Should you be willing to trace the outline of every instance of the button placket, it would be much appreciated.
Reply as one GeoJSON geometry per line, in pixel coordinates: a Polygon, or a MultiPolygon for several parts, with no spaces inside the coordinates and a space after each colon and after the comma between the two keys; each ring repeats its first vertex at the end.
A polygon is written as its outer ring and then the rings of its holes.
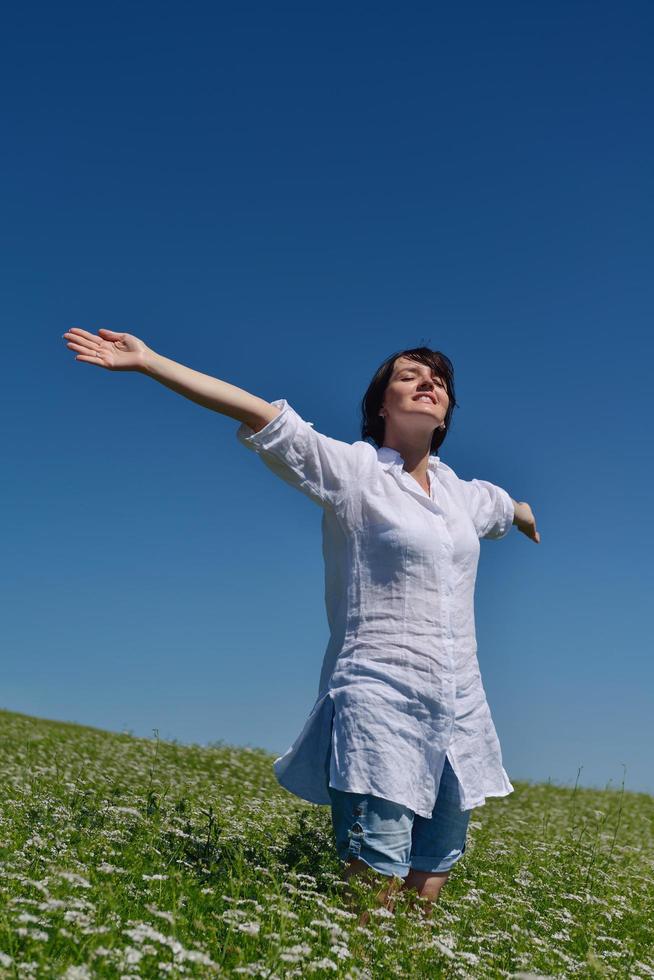
{"type": "Polygon", "coordinates": [[[444,526],[443,558],[448,570],[446,574],[441,576],[442,602],[441,600],[442,621],[447,624],[446,634],[446,642],[448,647],[450,680],[450,694],[453,714],[450,732],[450,739],[454,728],[454,719],[456,707],[456,664],[454,654],[454,641],[451,616],[452,594],[451,580],[452,582],[453,544],[449,530],[444,526]]]}

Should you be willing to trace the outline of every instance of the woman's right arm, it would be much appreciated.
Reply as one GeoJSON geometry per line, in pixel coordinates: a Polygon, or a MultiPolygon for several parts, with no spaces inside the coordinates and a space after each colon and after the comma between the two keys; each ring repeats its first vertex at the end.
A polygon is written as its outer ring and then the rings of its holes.
{"type": "Polygon", "coordinates": [[[265,400],[227,382],[199,372],[149,350],[144,359],[142,373],[154,379],[174,391],[204,407],[245,423],[256,432],[279,414],[279,409],[265,400]]]}
{"type": "Polygon", "coordinates": [[[283,398],[273,404],[229,383],[198,372],[156,353],[135,336],[103,329],[96,335],[78,328],[71,328],[64,336],[69,347],[78,352],[76,359],[115,371],[136,371],[150,377],[202,406],[240,421],[236,434],[240,442],[259,455],[275,474],[322,506],[335,506],[359,481],[359,471],[365,460],[371,460],[372,447],[364,443],[351,444],[334,439],[315,430],[312,423],[305,421],[283,398]]]}
{"type": "Polygon", "coordinates": [[[265,400],[229,383],[199,372],[156,353],[136,336],[100,328],[98,336],[80,328],[71,328],[64,336],[69,347],[78,352],[76,360],[94,364],[111,371],[134,371],[150,377],[176,392],[204,407],[242,422],[257,432],[279,414],[280,409],[265,400]]]}

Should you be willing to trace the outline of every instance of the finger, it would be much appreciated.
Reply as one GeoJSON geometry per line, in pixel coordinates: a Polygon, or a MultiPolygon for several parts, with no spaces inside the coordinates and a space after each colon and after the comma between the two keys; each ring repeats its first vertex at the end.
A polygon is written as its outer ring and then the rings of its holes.
{"type": "Polygon", "coordinates": [[[80,361],[84,361],[95,364],[102,363],[101,359],[99,355],[93,356],[88,356],[79,354],[74,358],[80,361]]]}
{"type": "Polygon", "coordinates": [[[92,343],[83,339],[73,341],[68,341],[67,346],[73,349],[79,350],[88,353],[92,353],[99,352],[98,342],[92,343]]]}
{"type": "Polygon", "coordinates": [[[95,340],[97,342],[98,338],[97,335],[85,330],[81,328],[71,327],[68,332],[73,334],[77,337],[81,339],[95,340]]]}
{"type": "Polygon", "coordinates": [[[120,333],[110,330],[106,328],[99,328],[99,333],[109,334],[114,337],[123,337],[125,333],[120,333]]]}
{"type": "Polygon", "coordinates": [[[98,349],[99,344],[102,343],[102,338],[95,336],[91,336],[88,340],[86,337],[76,334],[68,333],[63,336],[68,339],[69,343],[73,342],[78,345],[81,349],[92,350],[98,349]]]}

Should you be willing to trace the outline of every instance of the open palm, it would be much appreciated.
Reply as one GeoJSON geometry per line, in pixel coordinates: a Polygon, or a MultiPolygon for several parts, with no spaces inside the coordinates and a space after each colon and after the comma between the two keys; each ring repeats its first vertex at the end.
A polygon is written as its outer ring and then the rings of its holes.
{"type": "Polygon", "coordinates": [[[118,333],[101,327],[97,335],[82,329],[73,327],[63,335],[69,348],[78,352],[75,359],[116,371],[140,370],[143,366],[145,355],[148,350],[147,345],[137,337],[126,333],[118,333]]]}

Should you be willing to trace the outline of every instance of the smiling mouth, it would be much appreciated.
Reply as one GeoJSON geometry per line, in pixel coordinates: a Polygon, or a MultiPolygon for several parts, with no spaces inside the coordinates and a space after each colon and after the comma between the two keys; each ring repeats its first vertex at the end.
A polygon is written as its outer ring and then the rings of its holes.
{"type": "Polygon", "coordinates": [[[432,396],[425,394],[416,396],[412,400],[420,401],[425,400],[435,405],[435,400],[432,396]]]}

